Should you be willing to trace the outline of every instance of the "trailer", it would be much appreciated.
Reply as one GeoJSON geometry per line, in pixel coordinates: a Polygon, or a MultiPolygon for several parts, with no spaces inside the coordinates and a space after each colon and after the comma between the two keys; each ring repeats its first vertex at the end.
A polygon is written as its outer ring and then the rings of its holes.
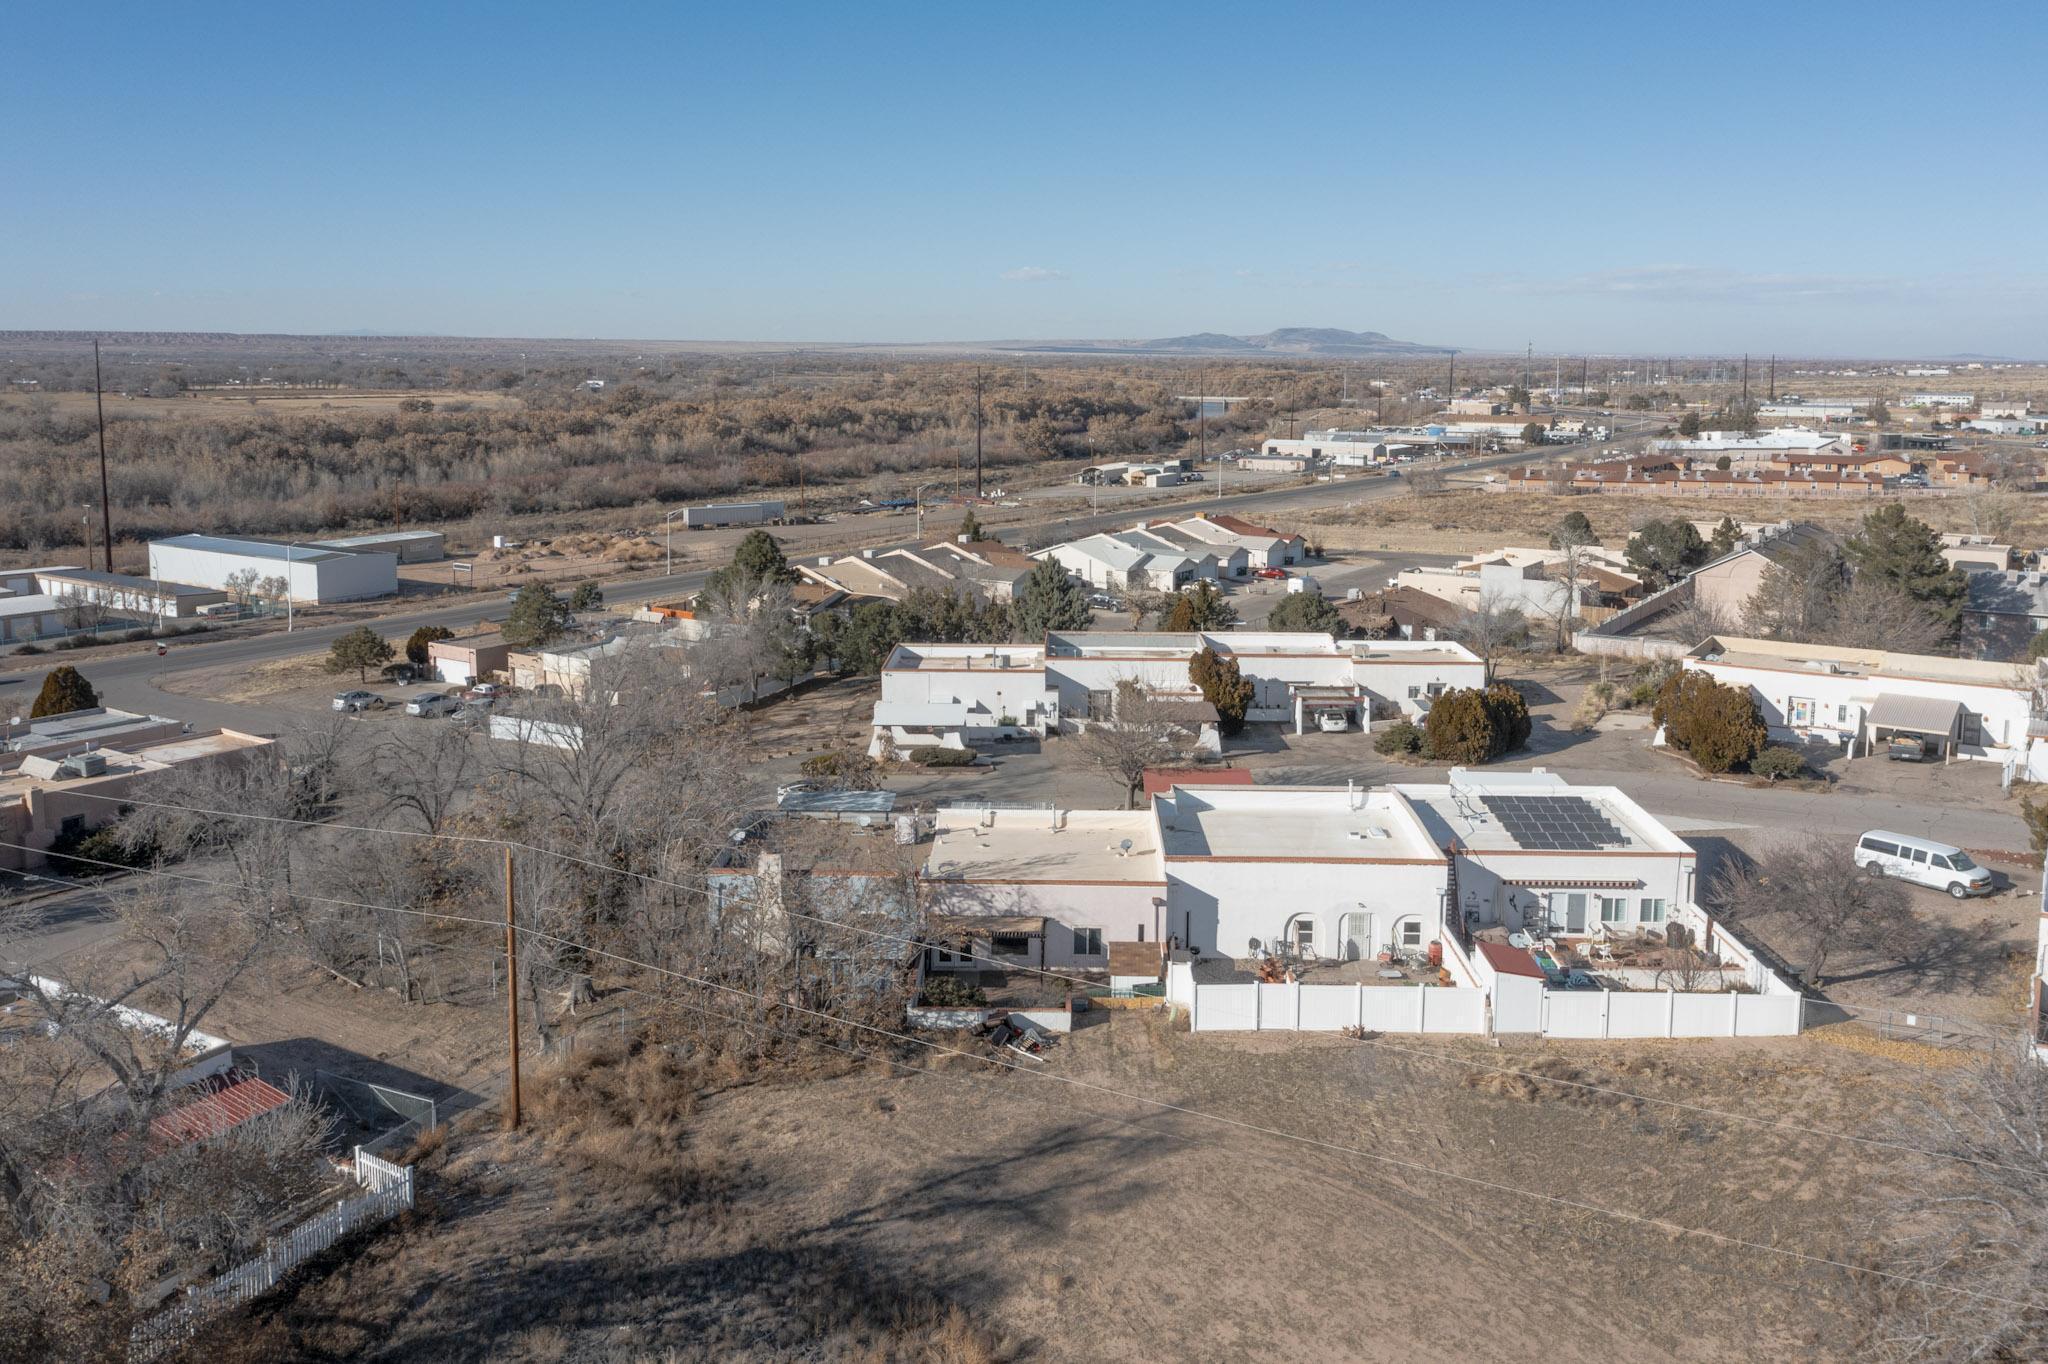
{"type": "Polygon", "coordinates": [[[718,527],[762,525],[781,522],[785,516],[784,504],[778,500],[747,503],[717,504],[682,509],[683,525],[689,530],[718,527]]]}

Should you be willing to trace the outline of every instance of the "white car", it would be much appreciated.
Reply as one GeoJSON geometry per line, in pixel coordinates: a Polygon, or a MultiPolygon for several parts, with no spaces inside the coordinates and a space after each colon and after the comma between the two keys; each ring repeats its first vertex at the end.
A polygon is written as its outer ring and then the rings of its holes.
{"type": "Polygon", "coordinates": [[[360,690],[352,690],[337,695],[333,698],[332,709],[338,712],[353,713],[384,709],[387,704],[384,698],[368,691],[360,690]]]}
{"type": "Polygon", "coordinates": [[[1317,725],[1319,730],[1326,733],[1339,733],[1348,731],[1350,724],[1348,713],[1340,710],[1322,710],[1317,717],[1317,725]]]}
{"type": "Polygon", "coordinates": [[[438,692],[423,692],[410,698],[403,709],[408,716],[433,717],[451,714],[462,706],[461,698],[438,692]]]}
{"type": "Polygon", "coordinates": [[[1959,901],[1971,896],[1992,894],[1995,888],[1991,873],[1958,848],[1931,840],[1874,829],[1860,836],[1852,859],[1867,875],[1893,877],[1943,891],[1959,901]]]}

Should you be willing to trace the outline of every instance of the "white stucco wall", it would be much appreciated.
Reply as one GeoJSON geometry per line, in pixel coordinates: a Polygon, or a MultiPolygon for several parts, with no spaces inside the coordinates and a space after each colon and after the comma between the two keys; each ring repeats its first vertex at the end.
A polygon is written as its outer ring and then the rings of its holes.
{"type": "Polygon", "coordinates": [[[1958,702],[1970,713],[1981,717],[1983,743],[1959,743],[1954,756],[1999,761],[2026,750],[2030,700],[2026,691],[1948,681],[1845,675],[1806,670],[1754,668],[1687,659],[1684,668],[1705,672],[1723,684],[1749,687],[1776,739],[1805,733],[1829,737],[1864,734],[1869,702],[1887,695],[1929,697],[1958,702]],[[1813,723],[1795,726],[1795,698],[1814,702],[1813,723]]]}
{"type": "Polygon", "coordinates": [[[1414,916],[1420,922],[1422,947],[1437,938],[1446,868],[1443,863],[1213,860],[1178,858],[1167,863],[1168,933],[1209,951],[1240,958],[1250,955],[1252,938],[1264,946],[1290,939],[1290,924],[1299,917],[1313,920],[1317,956],[1344,957],[1345,915],[1370,915],[1370,923],[1360,924],[1359,957],[1369,959],[1390,942],[1397,922],[1414,916]]]}

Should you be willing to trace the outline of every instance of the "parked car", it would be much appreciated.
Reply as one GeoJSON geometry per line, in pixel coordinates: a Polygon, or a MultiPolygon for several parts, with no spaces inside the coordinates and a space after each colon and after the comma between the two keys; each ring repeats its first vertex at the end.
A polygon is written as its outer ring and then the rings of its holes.
{"type": "Polygon", "coordinates": [[[1327,733],[1339,733],[1348,731],[1351,722],[1346,712],[1339,710],[1323,710],[1317,714],[1317,726],[1320,731],[1327,733]]]}
{"type": "Polygon", "coordinates": [[[500,684],[485,682],[475,684],[463,693],[463,700],[488,706],[504,698],[509,690],[500,684]]]}
{"type": "Polygon", "coordinates": [[[1873,829],[1860,836],[1852,859],[1869,876],[1890,876],[1946,892],[1956,899],[1989,894],[1995,889],[1991,873],[1974,862],[1965,851],[1953,846],[1914,836],[1873,829]]]}
{"type": "Polygon", "coordinates": [[[1088,603],[1092,609],[1115,611],[1123,609],[1123,603],[1118,599],[1107,594],[1099,593],[1089,596],[1088,603]]]}
{"type": "Polygon", "coordinates": [[[333,698],[332,709],[339,712],[350,713],[360,713],[371,710],[381,710],[386,708],[387,703],[383,697],[364,690],[352,690],[337,695],[333,698]]]}
{"type": "Polygon", "coordinates": [[[1930,760],[1932,753],[1931,745],[1924,739],[1917,736],[1895,735],[1888,741],[1887,758],[1891,761],[1901,761],[1922,762],[1930,760]]]}
{"type": "Polygon", "coordinates": [[[1253,576],[1258,579],[1277,580],[1288,578],[1287,572],[1283,569],[1271,567],[1264,567],[1254,571],[1253,576]]]}
{"type": "Polygon", "coordinates": [[[409,699],[403,708],[407,715],[421,717],[437,717],[451,714],[461,707],[460,698],[444,693],[431,691],[417,694],[409,699]]]}

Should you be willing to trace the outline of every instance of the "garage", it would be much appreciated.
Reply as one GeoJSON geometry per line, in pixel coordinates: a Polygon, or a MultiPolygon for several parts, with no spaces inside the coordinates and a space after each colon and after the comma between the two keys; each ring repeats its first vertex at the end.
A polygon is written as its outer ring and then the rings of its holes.
{"type": "Polygon", "coordinates": [[[1879,696],[1867,712],[1870,752],[1877,755],[1896,737],[1917,738],[1928,742],[1945,762],[1951,761],[1964,718],[1961,702],[1942,698],[1893,694],[1879,696]]]}

